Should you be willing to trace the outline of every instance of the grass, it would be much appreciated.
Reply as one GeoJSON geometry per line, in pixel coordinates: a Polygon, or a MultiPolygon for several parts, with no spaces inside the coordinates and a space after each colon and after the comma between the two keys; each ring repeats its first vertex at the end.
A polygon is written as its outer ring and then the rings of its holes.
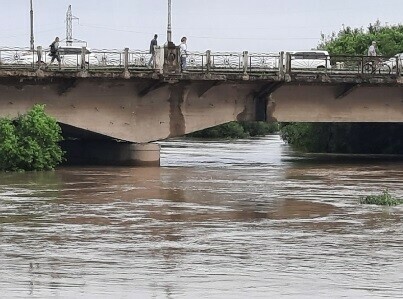
{"type": "Polygon", "coordinates": [[[398,205],[403,204],[403,200],[401,199],[396,198],[391,195],[388,190],[384,190],[381,195],[371,195],[364,197],[360,199],[360,203],[363,204],[383,205],[388,206],[394,206],[398,205]]]}

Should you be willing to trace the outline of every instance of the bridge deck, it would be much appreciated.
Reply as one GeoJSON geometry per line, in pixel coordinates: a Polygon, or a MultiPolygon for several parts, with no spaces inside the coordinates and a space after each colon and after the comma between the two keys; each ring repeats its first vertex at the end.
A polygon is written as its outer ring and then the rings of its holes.
{"type": "Polygon", "coordinates": [[[186,72],[180,74],[179,66],[172,72],[167,72],[164,68],[164,48],[158,48],[155,62],[152,68],[148,67],[150,56],[146,51],[126,49],[122,51],[112,50],[95,50],[89,51],[83,48],[81,53],[61,55],[62,60],[61,71],[55,63],[46,68],[50,61],[49,52],[39,48],[33,52],[27,49],[0,49],[0,76],[32,77],[41,78],[47,77],[126,78],[143,78],[174,82],[183,80],[224,81],[246,81],[299,82],[360,83],[383,84],[402,83],[401,71],[402,61],[396,57],[377,57],[375,63],[373,57],[340,55],[324,56],[316,56],[311,53],[307,57],[294,53],[251,53],[219,52],[215,53],[210,51],[202,52],[188,52],[186,72]]]}

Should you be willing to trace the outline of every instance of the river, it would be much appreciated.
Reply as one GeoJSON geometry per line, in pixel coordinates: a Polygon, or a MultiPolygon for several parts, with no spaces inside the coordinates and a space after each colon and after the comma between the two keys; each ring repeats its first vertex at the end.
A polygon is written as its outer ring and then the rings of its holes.
{"type": "Polygon", "coordinates": [[[403,298],[403,207],[382,207],[359,204],[359,197],[379,193],[386,189],[396,197],[403,197],[403,162],[390,159],[346,159],[349,157],[303,156],[293,151],[276,135],[260,138],[234,141],[204,142],[180,139],[162,142],[161,168],[63,167],[53,172],[25,173],[0,173],[0,298],[232,298],[403,298]]]}

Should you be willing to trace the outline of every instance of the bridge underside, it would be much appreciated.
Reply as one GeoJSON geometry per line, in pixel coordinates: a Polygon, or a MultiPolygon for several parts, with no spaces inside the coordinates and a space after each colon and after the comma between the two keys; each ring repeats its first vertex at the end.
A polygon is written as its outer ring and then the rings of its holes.
{"type": "Polygon", "coordinates": [[[116,139],[139,143],[144,143],[179,136],[209,127],[235,120],[255,120],[255,103],[253,91],[259,88],[259,83],[250,84],[222,83],[206,81],[192,82],[187,81],[172,83],[149,79],[93,79],[79,78],[27,79],[23,80],[10,78],[0,82],[0,116],[8,116],[13,117],[28,110],[36,103],[46,104],[46,112],[55,117],[57,121],[68,128],[80,128],[75,132],[90,132],[116,139]]]}
{"type": "Polygon", "coordinates": [[[280,87],[268,96],[267,107],[267,121],[294,122],[403,122],[403,86],[399,85],[386,85],[330,84],[323,85],[313,84],[291,84],[280,87]]]}
{"type": "Polygon", "coordinates": [[[396,84],[327,82],[250,80],[206,79],[179,78],[167,80],[159,78],[113,78],[47,77],[43,78],[31,77],[23,78],[10,76],[0,79],[0,115],[13,117],[28,110],[36,103],[46,104],[46,111],[57,119],[66,130],[80,134],[80,138],[87,139],[109,138],[136,143],[146,143],[182,135],[231,121],[238,120],[243,121],[258,120],[288,122],[403,122],[403,84],[396,84]]]}

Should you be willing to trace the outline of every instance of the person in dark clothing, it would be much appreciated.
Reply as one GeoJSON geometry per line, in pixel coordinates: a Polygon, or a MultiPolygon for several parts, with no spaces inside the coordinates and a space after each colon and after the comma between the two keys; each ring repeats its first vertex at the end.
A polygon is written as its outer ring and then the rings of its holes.
{"type": "Polygon", "coordinates": [[[149,52],[151,55],[150,59],[148,63],[149,68],[155,64],[155,47],[158,45],[157,42],[158,35],[156,33],[150,43],[150,48],[149,52]]]}
{"type": "MultiPolygon", "coordinates": [[[[52,57],[51,62],[50,61],[49,65],[52,64],[55,59],[58,61],[59,69],[60,71],[61,67],[61,60],[59,52],[59,37],[56,37],[55,39],[50,46],[50,51],[49,55],[52,57]]],[[[46,69],[48,66],[47,64],[46,69]]]]}

